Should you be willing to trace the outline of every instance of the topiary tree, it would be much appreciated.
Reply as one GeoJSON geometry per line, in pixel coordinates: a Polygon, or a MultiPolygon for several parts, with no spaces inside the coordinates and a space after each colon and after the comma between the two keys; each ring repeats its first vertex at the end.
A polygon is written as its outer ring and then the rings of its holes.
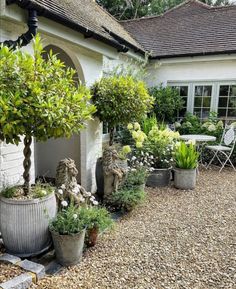
{"type": "Polygon", "coordinates": [[[118,125],[126,125],[130,122],[137,121],[141,120],[145,115],[152,108],[153,98],[149,94],[144,82],[136,80],[131,76],[124,76],[112,76],[102,79],[94,84],[92,88],[93,102],[97,109],[97,115],[100,120],[104,122],[108,123],[109,130],[110,134],[110,139],[109,144],[112,145],[113,144],[115,127],[118,125]]]}
{"type": "Polygon", "coordinates": [[[177,116],[178,111],[179,111],[183,108],[184,102],[182,98],[179,94],[177,90],[171,87],[165,87],[161,86],[155,87],[150,88],[149,93],[153,96],[155,100],[154,111],[158,120],[169,123],[174,121],[177,116]]]}
{"type": "Polygon", "coordinates": [[[24,172],[23,176],[24,180],[24,191],[26,195],[29,191],[30,185],[31,149],[32,138],[35,137],[37,141],[45,141],[50,138],[70,137],[74,133],[78,133],[84,126],[85,121],[91,118],[91,114],[95,112],[95,107],[89,103],[91,97],[90,92],[86,87],[76,84],[73,79],[75,72],[72,68],[66,68],[64,64],[54,55],[51,52],[46,61],[43,57],[43,50],[40,38],[38,34],[34,40],[34,55],[24,52],[18,48],[14,51],[6,47],[2,46],[0,50],[0,140],[5,141],[9,143],[18,145],[23,135],[24,139],[24,172]]]}

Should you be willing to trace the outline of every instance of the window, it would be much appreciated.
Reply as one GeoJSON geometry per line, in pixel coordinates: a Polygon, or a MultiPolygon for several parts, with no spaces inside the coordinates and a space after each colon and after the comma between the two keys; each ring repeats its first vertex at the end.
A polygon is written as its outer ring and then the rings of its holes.
{"type": "Polygon", "coordinates": [[[171,86],[177,90],[179,94],[182,98],[184,102],[183,107],[183,109],[178,112],[178,118],[183,117],[185,116],[187,109],[188,93],[188,86],[171,86]]]}
{"type": "Polygon", "coordinates": [[[208,118],[209,116],[210,111],[211,107],[212,87],[213,86],[208,85],[197,85],[195,86],[194,95],[194,108],[193,112],[201,119],[208,118]]]}
{"type": "Polygon", "coordinates": [[[220,85],[219,93],[218,112],[218,116],[223,119],[231,120],[235,120],[236,118],[236,85],[220,85]]]}

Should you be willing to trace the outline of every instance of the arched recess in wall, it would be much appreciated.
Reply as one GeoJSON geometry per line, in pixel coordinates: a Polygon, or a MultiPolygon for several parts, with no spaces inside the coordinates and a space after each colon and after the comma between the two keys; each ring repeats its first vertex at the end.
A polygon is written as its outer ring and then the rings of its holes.
{"type": "MultiPolygon", "coordinates": [[[[70,139],[64,138],[54,139],[50,139],[45,142],[36,142],[35,147],[36,176],[51,179],[55,178],[56,172],[56,168],[59,161],[65,158],[71,158],[76,161],[76,165],[79,171],[78,177],[78,181],[81,182],[81,177],[80,170],[81,166],[80,151],[80,139],[79,135],[73,135],[70,139]]],[[[49,45],[44,48],[44,56],[45,60],[48,56],[48,53],[52,50],[53,54],[57,54],[57,58],[64,62],[66,67],[70,67],[76,70],[75,81],[78,85],[80,82],[84,83],[84,77],[81,66],[78,62],[77,58],[71,53],[70,54],[63,49],[54,45],[49,45]]]]}

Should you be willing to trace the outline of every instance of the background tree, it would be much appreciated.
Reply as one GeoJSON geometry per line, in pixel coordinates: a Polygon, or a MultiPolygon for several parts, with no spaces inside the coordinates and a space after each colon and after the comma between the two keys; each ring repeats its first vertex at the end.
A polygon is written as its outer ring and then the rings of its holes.
{"type": "MultiPolygon", "coordinates": [[[[97,3],[104,7],[107,11],[120,20],[133,19],[151,15],[158,15],[163,13],[168,10],[185,1],[186,0],[97,0],[97,3]]],[[[228,5],[232,4],[232,0],[198,0],[209,5],[215,6],[228,5]]]]}
{"type": "Polygon", "coordinates": [[[73,79],[75,71],[70,68],[66,69],[64,64],[51,53],[48,57],[47,61],[43,59],[43,50],[39,35],[35,37],[34,44],[34,56],[19,49],[11,50],[6,47],[1,47],[0,52],[0,140],[10,143],[18,145],[23,135],[24,139],[24,190],[26,194],[30,191],[30,177],[29,173],[31,165],[31,148],[32,138],[35,137],[37,141],[45,141],[50,138],[70,137],[74,133],[78,133],[84,126],[85,121],[91,118],[91,114],[95,112],[95,107],[89,103],[91,96],[89,90],[82,85],[77,86],[73,79]]]}
{"type": "Polygon", "coordinates": [[[110,140],[109,144],[112,145],[113,144],[115,127],[118,125],[127,125],[129,122],[141,120],[145,115],[152,108],[153,98],[149,94],[144,82],[135,80],[132,76],[109,76],[111,77],[103,78],[92,86],[93,102],[97,109],[97,115],[100,120],[108,124],[110,135],[110,140]]]}
{"type": "Polygon", "coordinates": [[[153,87],[149,89],[150,93],[154,98],[155,99],[154,112],[155,113],[158,120],[162,122],[170,123],[174,122],[176,118],[178,113],[183,107],[184,102],[182,98],[179,94],[177,90],[171,87],[166,86],[168,87],[158,86],[160,87],[153,87]]]}

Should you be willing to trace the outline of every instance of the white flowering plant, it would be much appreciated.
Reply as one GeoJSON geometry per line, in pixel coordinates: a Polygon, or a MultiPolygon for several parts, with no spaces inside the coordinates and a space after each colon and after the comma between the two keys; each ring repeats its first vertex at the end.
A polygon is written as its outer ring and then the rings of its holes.
{"type": "Polygon", "coordinates": [[[84,207],[93,206],[97,206],[98,202],[95,197],[91,192],[87,192],[83,187],[78,184],[75,185],[73,189],[69,188],[69,190],[63,183],[56,191],[56,195],[59,205],[59,209],[65,209],[70,206],[71,202],[71,198],[74,204],[75,202],[77,206],[86,206],[84,207]]]}
{"type": "Polygon", "coordinates": [[[154,169],[161,168],[167,168],[171,167],[173,160],[172,156],[174,147],[176,142],[179,138],[180,136],[178,132],[171,131],[171,130],[167,128],[163,129],[158,128],[158,126],[154,126],[150,132],[149,133],[143,147],[144,153],[144,154],[148,154],[148,158],[152,165],[153,170],[154,169]]]}
{"type": "Polygon", "coordinates": [[[72,204],[65,209],[62,209],[57,215],[50,223],[49,227],[51,231],[55,231],[59,233],[61,235],[66,235],[75,234],[80,232],[84,229],[86,225],[83,218],[80,218],[80,209],[77,208],[72,204]]]}

